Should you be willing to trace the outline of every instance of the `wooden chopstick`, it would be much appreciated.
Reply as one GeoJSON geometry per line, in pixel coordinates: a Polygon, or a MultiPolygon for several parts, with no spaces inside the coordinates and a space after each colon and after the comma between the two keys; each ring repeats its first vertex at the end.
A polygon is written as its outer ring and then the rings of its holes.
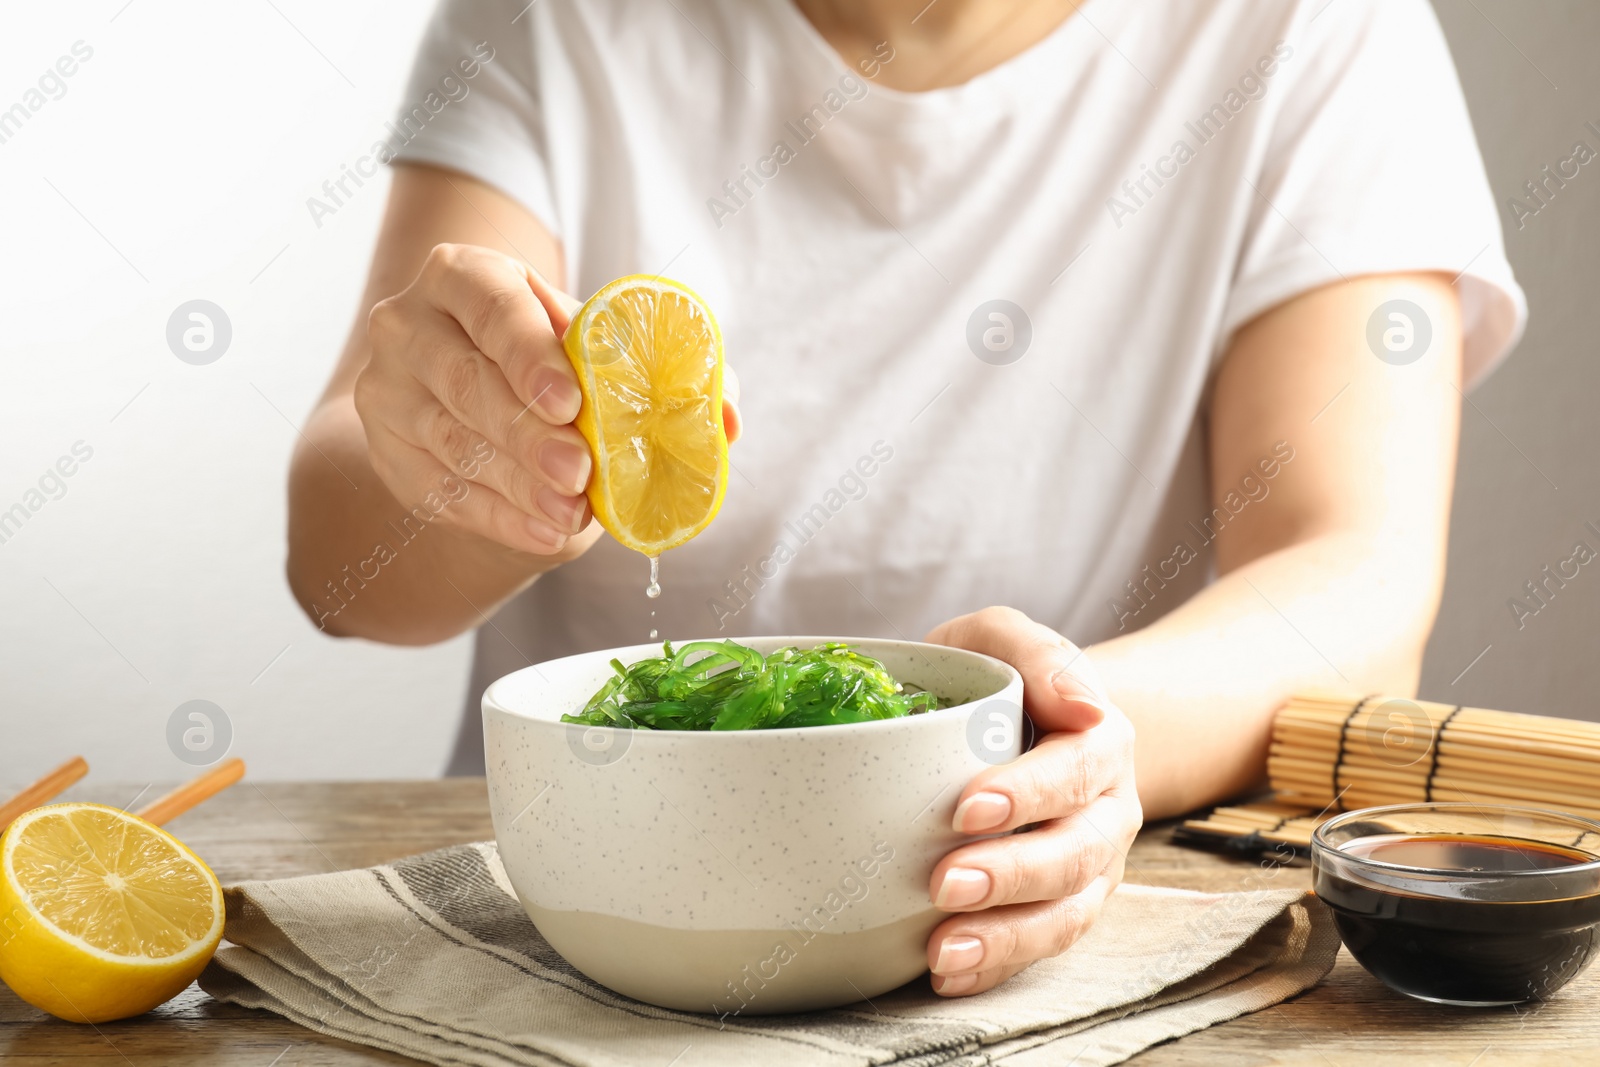
{"type": "Polygon", "coordinates": [[[83,756],[76,756],[62,764],[21,791],[0,807],[0,831],[18,816],[49,801],[87,774],[89,767],[83,756]]]}
{"type": "Polygon", "coordinates": [[[167,822],[242,779],[246,769],[243,759],[233,758],[222,763],[150,803],[134,813],[148,822],[159,825],[167,822]]]}
{"type": "Polygon", "coordinates": [[[1316,826],[1336,813],[1325,808],[1318,810],[1284,803],[1280,800],[1219,806],[1199,817],[1185,820],[1174,837],[1176,843],[1214,849],[1219,846],[1228,851],[1241,853],[1282,852],[1277,846],[1291,846],[1302,855],[1309,848],[1311,835],[1316,826]]]}

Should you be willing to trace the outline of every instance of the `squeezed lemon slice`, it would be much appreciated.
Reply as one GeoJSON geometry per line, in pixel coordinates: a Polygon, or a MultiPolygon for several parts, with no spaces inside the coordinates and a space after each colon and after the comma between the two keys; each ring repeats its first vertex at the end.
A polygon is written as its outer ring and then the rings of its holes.
{"type": "Polygon", "coordinates": [[[141,1014],[171,998],[198,976],[223,935],[224,909],[220,885],[205,863],[173,836],[138,817],[115,808],[89,803],[61,803],[38,808],[17,817],[0,839],[0,977],[22,999],[64,1020],[96,1023],[141,1014]]]}
{"type": "Polygon", "coordinates": [[[679,282],[636,274],[608,283],[577,310],[565,335],[564,348],[577,374],[584,402],[574,423],[589,445],[596,465],[586,494],[596,519],[621,544],[652,557],[688,541],[708,526],[721,506],[727,479],[727,442],[723,419],[723,349],[718,327],[705,301],[679,282]]]}

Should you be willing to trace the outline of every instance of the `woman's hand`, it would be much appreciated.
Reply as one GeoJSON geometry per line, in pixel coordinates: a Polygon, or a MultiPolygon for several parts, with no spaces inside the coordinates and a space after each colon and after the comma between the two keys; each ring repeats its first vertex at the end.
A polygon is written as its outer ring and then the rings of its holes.
{"type": "Polygon", "coordinates": [[[372,467],[395,498],[408,508],[432,495],[449,501],[436,515],[448,524],[513,549],[545,557],[561,553],[575,537],[579,553],[598,537],[598,530],[582,535],[592,518],[584,493],[592,468],[588,446],[572,424],[582,401],[576,378],[559,341],[578,302],[552,288],[532,269],[503,253],[474,245],[441,244],[434,247],[411,286],[374,306],[367,325],[372,355],[354,384],[354,403],[365,430],[372,467]]]}
{"type": "Polygon", "coordinates": [[[962,833],[991,834],[1032,826],[1025,832],[967,844],[950,853],[934,868],[929,893],[936,907],[955,914],[936,927],[927,946],[934,990],[949,997],[986,991],[1039,959],[1065,952],[1092,925],[1108,895],[1122,878],[1126,854],[1143,819],[1134,781],[1133,729],[1129,721],[1108,699],[1084,653],[1056,633],[1011,608],[990,608],[946,622],[929,634],[928,641],[981,652],[1013,664],[1024,680],[1024,709],[1040,735],[1036,744],[1015,761],[980,773],[962,792],[954,817],[954,829],[962,833]]]}
{"type": "MultiPolygon", "coordinates": [[[[473,245],[441,244],[432,248],[414,282],[401,293],[375,303],[367,327],[372,356],[354,383],[354,403],[365,430],[371,465],[395,498],[408,507],[433,495],[448,502],[434,513],[454,527],[536,556],[576,557],[600,536],[584,494],[593,467],[588,445],[572,425],[581,405],[581,391],[560,340],[580,302],[557,290],[529,266],[499,251],[473,245]]],[[[730,442],[739,436],[738,382],[729,369],[725,375],[724,420],[730,442]]]]}

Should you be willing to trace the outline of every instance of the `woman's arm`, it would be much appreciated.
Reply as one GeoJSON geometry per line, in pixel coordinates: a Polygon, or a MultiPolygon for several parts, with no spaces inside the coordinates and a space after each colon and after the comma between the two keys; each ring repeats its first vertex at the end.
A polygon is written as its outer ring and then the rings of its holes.
{"type": "Polygon", "coordinates": [[[579,405],[576,383],[557,341],[573,302],[559,292],[564,276],[560,245],[525,209],[496,190],[461,174],[411,164],[397,168],[361,307],[339,363],[296,448],[290,472],[288,579],[298,602],[328,632],[404,644],[428,644],[467,630],[543,571],[580,553],[600,535],[580,494],[588,471],[587,447],[569,424],[579,405]]]}
{"type": "Polygon", "coordinates": [[[1213,496],[1228,517],[1216,538],[1219,580],[1148,629],[1080,651],[1061,636],[1010,608],[991,608],[943,623],[928,639],[984,652],[1012,662],[1023,676],[1025,709],[1042,737],[1022,758],[978,775],[962,792],[954,820],[956,831],[980,835],[1026,827],[1027,832],[964,844],[934,869],[929,898],[950,915],[930,936],[928,958],[938,993],[959,997],[990,988],[1034,960],[1062,952],[1089,928],[1117,882],[1142,815],[1167,817],[1242,791],[1262,780],[1272,714],[1296,691],[1312,685],[1406,694],[1415,690],[1422,653],[1440,598],[1459,418],[1460,332],[1458,303],[1448,279],[1432,275],[1389,275],[1340,282],[1288,301],[1239,330],[1221,368],[1209,415],[1213,496]],[[1414,303],[1430,321],[1432,344],[1417,361],[1385,363],[1367,346],[1367,323],[1382,304],[1398,298],[1414,303]],[[1255,478],[1247,506],[1227,498],[1248,474],[1255,478]]]}
{"type": "Polygon", "coordinates": [[[1137,729],[1136,776],[1144,811],[1151,819],[1174,815],[1239,793],[1262,782],[1272,714],[1298,689],[1323,687],[1412,696],[1442,589],[1460,414],[1461,332],[1459,304],[1448,277],[1429,274],[1367,276],[1330,285],[1275,307],[1238,332],[1221,368],[1209,414],[1210,463],[1215,507],[1251,473],[1270,491],[1223,524],[1215,541],[1219,580],[1150,627],[1087,649],[1116,703],[1137,729]],[[1418,305],[1430,321],[1432,344],[1414,363],[1386,362],[1368,346],[1368,322],[1380,306],[1397,298],[1418,305]],[[1294,455],[1270,481],[1262,478],[1257,464],[1285,445],[1294,455]]]}

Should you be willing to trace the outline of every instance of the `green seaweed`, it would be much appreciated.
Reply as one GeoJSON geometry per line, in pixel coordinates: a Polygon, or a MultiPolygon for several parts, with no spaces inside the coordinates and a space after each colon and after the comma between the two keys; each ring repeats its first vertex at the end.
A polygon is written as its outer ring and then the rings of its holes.
{"type": "Polygon", "coordinates": [[[594,726],[662,730],[739,730],[802,727],[864,722],[922,713],[940,707],[937,697],[927,692],[908,693],[879,662],[843,643],[827,643],[808,650],[784,647],[765,656],[732,640],[690,642],[675,651],[670,642],[663,642],[663,656],[645,659],[628,666],[613,658],[614,675],[590,699],[579,713],[561,716],[564,722],[594,726]]]}

